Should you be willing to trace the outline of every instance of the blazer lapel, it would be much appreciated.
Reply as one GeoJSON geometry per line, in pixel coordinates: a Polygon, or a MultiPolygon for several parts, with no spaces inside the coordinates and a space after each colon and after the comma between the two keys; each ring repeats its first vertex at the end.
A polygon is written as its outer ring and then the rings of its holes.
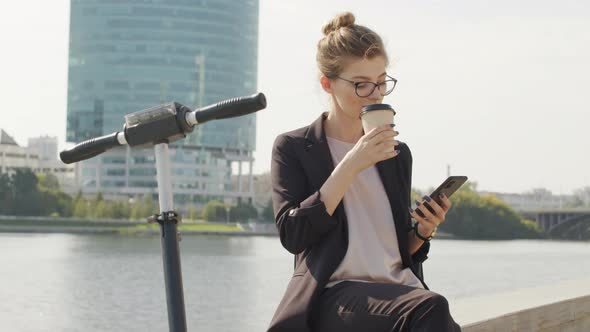
{"type": "MultiPolygon", "coordinates": [[[[309,155],[310,160],[314,161],[313,166],[316,171],[316,173],[311,180],[313,185],[317,190],[322,186],[335,169],[334,162],[331,155],[327,141],[323,124],[327,116],[328,112],[323,112],[309,127],[305,137],[305,150],[309,155]]],[[[344,206],[342,200],[334,212],[344,217],[344,206]]]]}
{"type": "Polygon", "coordinates": [[[401,168],[399,164],[400,160],[396,157],[379,162],[376,165],[385,189],[391,207],[395,225],[397,238],[400,250],[400,253],[405,266],[409,266],[410,262],[410,258],[408,250],[408,239],[407,234],[410,229],[407,223],[408,214],[407,210],[400,195],[406,190],[402,175],[401,168]]]}
{"type": "Polygon", "coordinates": [[[400,193],[403,192],[399,189],[403,189],[403,183],[400,172],[398,171],[395,158],[390,158],[376,164],[379,173],[389,200],[392,209],[394,214],[394,219],[397,226],[405,228],[405,223],[400,212],[403,208],[400,193]],[[393,188],[397,188],[396,192],[393,188]]]}
{"type": "Polygon", "coordinates": [[[324,120],[327,114],[322,112],[322,115],[310,125],[305,137],[305,149],[313,163],[317,173],[312,180],[315,187],[319,189],[332,173],[335,167],[331,155],[323,126],[324,120]]]}

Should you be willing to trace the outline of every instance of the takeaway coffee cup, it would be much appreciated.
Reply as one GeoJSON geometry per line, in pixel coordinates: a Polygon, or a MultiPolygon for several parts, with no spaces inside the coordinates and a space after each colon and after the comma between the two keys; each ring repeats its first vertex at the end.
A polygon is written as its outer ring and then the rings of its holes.
{"type": "Polygon", "coordinates": [[[388,104],[371,104],[363,107],[361,111],[360,116],[365,134],[374,128],[384,125],[389,124],[391,125],[394,124],[394,117],[396,113],[394,109],[388,104]]]}

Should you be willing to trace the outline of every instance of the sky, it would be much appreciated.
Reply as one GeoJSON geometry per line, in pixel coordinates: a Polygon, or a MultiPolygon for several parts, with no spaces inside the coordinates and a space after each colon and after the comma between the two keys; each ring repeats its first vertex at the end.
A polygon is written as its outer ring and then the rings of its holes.
{"type": "MultiPolygon", "coordinates": [[[[277,135],[309,124],[330,107],[328,95],[320,88],[315,60],[316,44],[322,36],[321,26],[340,12],[350,11],[355,14],[357,23],[371,28],[382,36],[391,61],[388,73],[399,80],[396,90],[383,100],[396,108],[396,128],[400,133],[398,139],[408,144],[413,154],[413,186],[420,189],[435,187],[446,178],[448,165],[451,175],[466,175],[478,184],[478,190],[519,193],[543,187],[557,194],[569,194],[575,189],[590,185],[590,139],[587,131],[590,121],[590,3],[583,1],[557,1],[468,0],[426,1],[260,0],[258,72],[258,90],[265,93],[269,106],[257,114],[257,129],[254,174],[269,171],[272,144],[277,135]]],[[[22,145],[27,145],[27,138],[44,135],[57,136],[62,150],[65,146],[69,17],[69,0],[24,0],[5,3],[0,14],[0,95],[3,106],[0,110],[0,125],[22,145]]]]}

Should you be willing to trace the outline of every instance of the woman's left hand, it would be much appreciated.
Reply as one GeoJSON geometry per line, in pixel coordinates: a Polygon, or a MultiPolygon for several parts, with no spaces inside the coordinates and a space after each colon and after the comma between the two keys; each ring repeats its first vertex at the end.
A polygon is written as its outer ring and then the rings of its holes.
{"type": "Polygon", "coordinates": [[[442,205],[439,205],[435,200],[430,197],[426,195],[423,198],[422,202],[416,201],[417,208],[416,209],[421,211],[424,216],[425,217],[421,217],[416,211],[409,208],[410,213],[413,218],[416,219],[421,226],[421,230],[424,230],[424,235],[432,233],[439,225],[445,221],[445,217],[447,212],[452,205],[451,201],[443,194],[443,195],[439,197],[442,205]],[[431,213],[427,207],[424,204],[425,200],[430,207],[434,210],[435,214],[431,213]]]}

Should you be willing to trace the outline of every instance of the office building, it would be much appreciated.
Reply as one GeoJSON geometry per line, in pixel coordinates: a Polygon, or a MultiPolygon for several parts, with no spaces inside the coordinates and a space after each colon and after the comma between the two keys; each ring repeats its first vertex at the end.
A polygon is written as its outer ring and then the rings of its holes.
{"type": "MultiPolygon", "coordinates": [[[[144,0],[99,1],[95,0],[72,0],[71,7],[69,69],[68,80],[67,138],[68,142],[78,142],[122,129],[125,114],[145,109],[165,102],[176,101],[191,108],[257,92],[258,1],[235,1],[231,0],[203,1],[173,0],[168,1],[144,0]]],[[[251,201],[253,197],[252,180],[253,152],[255,148],[256,114],[241,117],[211,122],[198,127],[184,140],[171,144],[173,187],[176,205],[201,205],[212,198],[235,203],[239,200],[251,201]],[[246,186],[231,186],[231,176],[236,174],[241,177],[247,174],[249,180],[246,186]]],[[[80,163],[79,186],[84,194],[101,192],[107,197],[126,197],[157,193],[153,149],[130,149],[126,147],[114,150],[80,163]]]]}

